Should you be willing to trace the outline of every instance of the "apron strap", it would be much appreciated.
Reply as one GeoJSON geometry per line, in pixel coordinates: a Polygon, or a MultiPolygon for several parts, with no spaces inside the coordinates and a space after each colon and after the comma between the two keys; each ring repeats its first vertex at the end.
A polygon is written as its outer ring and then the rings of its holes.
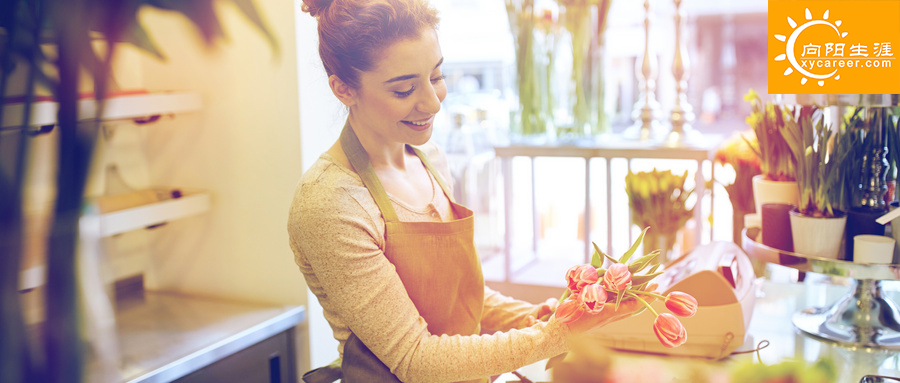
{"type": "Polygon", "coordinates": [[[386,222],[399,222],[398,217],[381,183],[370,164],[369,157],[367,153],[359,141],[357,136],[349,124],[349,118],[341,132],[340,139],[341,146],[352,166],[359,176],[379,208],[386,222]]]}
{"type": "Polygon", "coordinates": [[[332,383],[342,379],[342,358],[339,358],[327,365],[307,372],[302,376],[302,381],[306,383],[332,383]]]}
{"type": "MultiPolygon", "coordinates": [[[[369,160],[369,156],[359,141],[358,137],[350,126],[348,120],[342,130],[340,137],[341,146],[353,167],[372,196],[380,210],[386,222],[399,222],[399,219],[380,181],[374,171],[369,160]]],[[[444,194],[451,202],[455,203],[453,196],[439,172],[436,171],[427,157],[419,148],[409,146],[423,163],[427,170],[435,179],[441,188],[444,194]]]]}
{"type": "Polygon", "coordinates": [[[423,163],[428,171],[429,171],[438,183],[446,197],[452,202],[455,203],[453,196],[449,189],[447,185],[442,178],[439,172],[434,169],[426,155],[418,148],[410,146],[423,163]]]}

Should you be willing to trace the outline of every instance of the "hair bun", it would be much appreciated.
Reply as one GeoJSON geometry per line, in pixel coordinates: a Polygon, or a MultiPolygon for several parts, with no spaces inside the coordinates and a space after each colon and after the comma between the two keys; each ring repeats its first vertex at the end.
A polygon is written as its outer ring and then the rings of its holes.
{"type": "Polygon", "coordinates": [[[317,17],[325,11],[329,7],[333,0],[302,0],[303,2],[301,9],[302,11],[310,13],[310,16],[317,17]]]}

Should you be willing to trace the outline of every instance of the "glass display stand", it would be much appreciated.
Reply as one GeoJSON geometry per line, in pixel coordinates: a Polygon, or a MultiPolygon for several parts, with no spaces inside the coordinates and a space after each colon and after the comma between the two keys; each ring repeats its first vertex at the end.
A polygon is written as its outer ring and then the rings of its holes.
{"type": "Polygon", "coordinates": [[[860,347],[877,349],[900,350],[900,312],[897,305],[882,292],[882,282],[900,280],[900,264],[861,264],[839,260],[811,257],[770,247],[757,242],[759,228],[744,229],[742,235],[742,248],[751,258],[795,269],[799,271],[817,273],[826,275],[851,278],[854,282],[848,292],[829,307],[816,307],[804,309],[793,315],[792,322],[797,329],[815,338],[833,342],[845,347],[860,347]]]}

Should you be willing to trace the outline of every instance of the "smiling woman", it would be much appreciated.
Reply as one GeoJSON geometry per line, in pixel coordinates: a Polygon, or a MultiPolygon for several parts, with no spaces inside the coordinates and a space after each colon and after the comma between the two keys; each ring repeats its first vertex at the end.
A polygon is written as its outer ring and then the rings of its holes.
{"type": "Polygon", "coordinates": [[[424,145],[430,138],[433,117],[441,108],[440,102],[446,97],[447,92],[440,66],[443,60],[436,32],[432,27],[421,30],[416,38],[403,40],[385,48],[379,61],[369,70],[359,74],[359,87],[355,88],[346,83],[337,75],[330,75],[329,83],[334,93],[342,103],[350,109],[349,123],[370,155],[370,159],[374,164],[393,161],[401,167],[400,158],[383,158],[387,153],[375,148],[375,143],[395,154],[402,152],[402,144],[424,145]]]}
{"type": "Polygon", "coordinates": [[[460,381],[486,382],[491,377],[566,351],[570,334],[578,333],[633,313],[637,304],[623,304],[617,312],[606,311],[566,324],[552,317],[546,322],[535,320],[548,314],[557,306],[554,299],[538,306],[506,297],[485,287],[473,240],[474,230],[472,211],[453,200],[446,159],[441,150],[430,141],[434,119],[447,92],[441,68],[443,57],[436,31],[437,15],[423,0],[304,0],[304,9],[318,19],[319,50],[333,94],[347,107],[348,117],[340,138],[302,175],[291,206],[288,228],[295,260],[322,307],[339,345],[342,361],[310,372],[303,378],[308,382],[330,382],[342,375],[344,383],[406,381],[441,382],[460,381]]]}

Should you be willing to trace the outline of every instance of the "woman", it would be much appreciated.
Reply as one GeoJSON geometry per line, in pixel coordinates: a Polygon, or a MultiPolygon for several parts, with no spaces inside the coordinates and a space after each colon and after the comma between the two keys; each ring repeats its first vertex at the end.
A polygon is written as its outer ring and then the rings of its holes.
{"type": "Polygon", "coordinates": [[[292,250],[309,287],[317,297],[339,344],[343,382],[407,381],[414,382],[486,381],[490,377],[567,351],[569,337],[634,313],[638,306],[632,302],[565,325],[552,317],[547,322],[535,321],[554,308],[555,300],[537,306],[505,297],[485,287],[473,240],[472,211],[453,202],[446,180],[449,174],[443,154],[430,141],[434,117],[447,93],[441,70],[443,58],[436,34],[437,14],[422,0],[304,0],[303,9],[318,19],[320,54],[333,93],[350,111],[340,139],[312,165],[299,182],[290,212],[289,227],[292,250]]]}

